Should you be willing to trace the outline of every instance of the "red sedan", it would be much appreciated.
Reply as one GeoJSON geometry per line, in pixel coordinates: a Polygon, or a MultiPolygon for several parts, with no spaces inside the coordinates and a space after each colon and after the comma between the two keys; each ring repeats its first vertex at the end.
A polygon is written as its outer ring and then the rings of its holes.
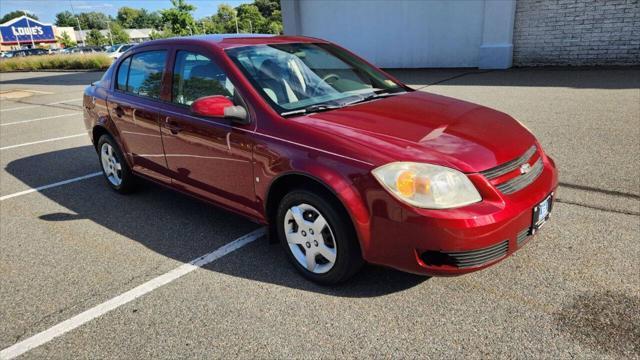
{"type": "Polygon", "coordinates": [[[86,89],[84,99],[85,124],[97,151],[108,185],[122,194],[135,188],[138,176],[205,200],[270,226],[270,238],[281,242],[293,265],[306,277],[321,284],[345,281],[367,262],[425,275],[455,275],[478,270],[498,262],[524,245],[549,217],[558,181],[555,165],[532,134],[511,116],[479,105],[414,90],[341,47],[317,38],[245,35],[213,35],[152,41],[129,49],[110,67],[101,80],[86,89]]]}

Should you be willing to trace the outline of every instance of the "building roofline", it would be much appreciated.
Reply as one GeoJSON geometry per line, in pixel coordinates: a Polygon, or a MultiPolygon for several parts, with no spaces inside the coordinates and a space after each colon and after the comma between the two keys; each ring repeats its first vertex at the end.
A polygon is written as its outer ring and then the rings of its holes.
{"type": "Polygon", "coordinates": [[[44,23],[40,21],[29,17],[25,15],[22,15],[22,16],[15,18],[12,19],[4,23],[0,24],[0,26],[8,26],[12,24],[21,20],[22,19],[26,18],[30,21],[28,22],[34,22],[41,25],[49,26],[53,26],[53,24],[49,23],[44,23]]]}

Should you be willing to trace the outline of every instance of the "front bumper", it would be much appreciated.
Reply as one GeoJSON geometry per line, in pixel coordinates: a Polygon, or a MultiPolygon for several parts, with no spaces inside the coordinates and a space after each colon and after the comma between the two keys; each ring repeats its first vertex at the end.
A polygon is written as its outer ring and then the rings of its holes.
{"type": "Polygon", "coordinates": [[[557,171],[552,159],[543,154],[544,169],[536,180],[524,189],[509,195],[501,194],[483,175],[475,174],[468,176],[483,195],[483,201],[457,209],[439,210],[418,209],[400,204],[390,196],[387,200],[382,193],[376,194],[376,203],[372,204],[371,229],[370,242],[364,248],[363,253],[367,261],[409,272],[426,275],[447,276],[464,274],[488,267],[504,259],[526,244],[533,234],[532,228],[533,208],[552,193],[554,200],[558,181],[557,171]],[[382,200],[386,206],[381,205],[382,200]]]}

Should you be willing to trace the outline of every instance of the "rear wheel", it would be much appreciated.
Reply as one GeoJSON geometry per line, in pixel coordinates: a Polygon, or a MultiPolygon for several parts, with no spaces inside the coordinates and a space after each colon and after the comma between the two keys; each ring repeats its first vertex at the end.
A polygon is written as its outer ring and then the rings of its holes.
{"type": "Polygon", "coordinates": [[[363,263],[355,233],[349,219],[344,210],[335,201],[331,201],[311,191],[304,189],[299,189],[291,192],[284,196],[279,206],[276,220],[280,240],[283,247],[294,267],[308,279],[323,284],[335,284],[346,280],[356,273],[361,267],[363,263]]]}
{"type": "Polygon", "coordinates": [[[109,135],[105,134],[100,137],[98,143],[98,152],[103,173],[107,182],[111,188],[120,193],[129,193],[134,187],[135,178],[127,164],[122,153],[114,140],[109,135]]]}

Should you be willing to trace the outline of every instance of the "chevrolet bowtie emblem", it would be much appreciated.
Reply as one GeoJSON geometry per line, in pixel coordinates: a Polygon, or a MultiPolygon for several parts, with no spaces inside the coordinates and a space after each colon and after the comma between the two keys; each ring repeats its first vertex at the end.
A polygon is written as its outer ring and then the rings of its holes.
{"type": "Polygon", "coordinates": [[[520,167],[520,173],[523,174],[527,174],[531,169],[531,165],[528,163],[526,163],[521,166],[520,167]]]}

